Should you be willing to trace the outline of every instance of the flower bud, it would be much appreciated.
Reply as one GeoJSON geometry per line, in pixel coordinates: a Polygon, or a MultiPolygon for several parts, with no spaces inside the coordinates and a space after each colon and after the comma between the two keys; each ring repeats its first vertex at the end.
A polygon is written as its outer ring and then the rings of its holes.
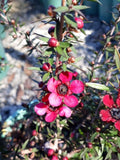
{"type": "Polygon", "coordinates": [[[32,136],[36,136],[37,135],[37,131],[35,130],[32,131],[32,136]]]}
{"type": "Polygon", "coordinates": [[[52,149],[48,149],[47,154],[48,157],[52,156],[54,154],[54,150],[52,149]]]}
{"type": "Polygon", "coordinates": [[[93,147],[91,142],[88,142],[87,145],[88,148],[92,148],[93,147]]]}
{"type": "Polygon", "coordinates": [[[48,33],[52,36],[50,37],[54,37],[54,31],[55,27],[53,26],[49,28],[48,33]]]}
{"type": "Polygon", "coordinates": [[[77,24],[77,28],[80,29],[82,29],[84,25],[84,23],[82,19],[78,17],[76,17],[74,18],[77,24]]]}
{"type": "Polygon", "coordinates": [[[56,14],[53,10],[56,8],[52,5],[51,4],[48,8],[47,12],[49,16],[54,17],[56,16],[56,14]]]}
{"type": "Polygon", "coordinates": [[[49,72],[51,72],[51,65],[48,63],[44,63],[42,67],[43,70],[49,72]]]}
{"type": "Polygon", "coordinates": [[[58,40],[52,37],[52,38],[49,39],[48,44],[50,47],[55,47],[59,46],[59,44],[58,40]]]}

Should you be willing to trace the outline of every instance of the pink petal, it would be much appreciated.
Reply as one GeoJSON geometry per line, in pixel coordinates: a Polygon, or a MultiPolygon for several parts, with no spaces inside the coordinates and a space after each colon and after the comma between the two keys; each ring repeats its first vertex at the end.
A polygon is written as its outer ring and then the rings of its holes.
{"type": "Polygon", "coordinates": [[[57,106],[61,105],[62,101],[62,98],[55,93],[51,93],[48,99],[49,99],[49,102],[51,106],[53,106],[57,107],[57,106]]]}
{"type": "Polygon", "coordinates": [[[72,112],[73,111],[66,106],[64,106],[60,108],[60,109],[59,115],[62,116],[66,116],[64,117],[69,118],[71,116],[72,112]]]}
{"type": "Polygon", "coordinates": [[[64,102],[67,106],[72,107],[74,107],[78,105],[78,99],[73,95],[69,96],[64,97],[64,102]]]}
{"type": "Polygon", "coordinates": [[[111,95],[106,95],[103,97],[103,101],[104,105],[108,106],[109,108],[113,108],[112,107],[114,103],[113,98],[112,99],[111,95]]]}
{"type": "Polygon", "coordinates": [[[117,98],[116,103],[120,108],[120,98],[117,98]]]}
{"type": "Polygon", "coordinates": [[[100,116],[102,120],[103,121],[107,121],[108,122],[112,121],[112,118],[109,110],[101,110],[100,112],[100,116]]]}
{"type": "Polygon", "coordinates": [[[63,83],[68,82],[72,80],[72,77],[73,73],[72,72],[64,71],[66,72],[61,72],[59,76],[59,78],[62,82],[63,83]]]}
{"type": "Polygon", "coordinates": [[[73,80],[70,86],[70,88],[72,92],[77,94],[81,93],[84,89],[84,83],[82,81],[78,80],[74,80],[74,82],[73,80]]]}
{"type": "Polygon", "coordinates": [[[42,103],[37,104],[34,108],[34,112],[35,111],[37,115],[41,116],[45,114],[47,111],[48,106],[42,103]]]}
{"type": "Polygon", "coordinates": [[[55,112],[50,112],[46,114],[45,119],[46,122],[51,122],[55,120],[57,116],[57,113],[55,112]]]}
{"type": "Polygon", "coordinates": [[[47,87],[50,92],[56,92],[56,88],[59,83],[60,85],[60,81],[55,80],[53,77],[51,78],[50,78],[47,84],[47,87]]]}
{"type": "Polygon", "coordinates": [[[118,121],[114,123],[115,128],[120,131],[120,120],[118,120],[118,121]]]}

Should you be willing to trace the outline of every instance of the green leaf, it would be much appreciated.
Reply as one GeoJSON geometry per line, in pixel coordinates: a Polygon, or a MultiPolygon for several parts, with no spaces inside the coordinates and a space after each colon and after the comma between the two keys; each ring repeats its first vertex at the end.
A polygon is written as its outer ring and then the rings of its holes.
{"type": "Polygon", "coordinates": [[[28,67],[29,70],[35,70],[40,71],[40,68],[38,67],[28,67]]]}
{"type": "Polygon", "coordinates": [[[53,63],[53,58],[49,58],[48,60],[48,64],[49,62],[52,67],[53,63]]]}
{"type": "Polygon", "coordinates": [[[82,10],[90,8],[89,6],[81,5],[75,5],[77,6],[73,6],[72,10],[82,10]]]}
{"type": "Polygon", "coordinates": [[[59,13],[66,12],[69,10],[67,6],[61,6],[63,7],[59,7],[53,10],[56,12],[61,12],[59,13]]]}
{"type": "Polygon", "coordinates": [[[22,146],[22,150],[24,150],[26,147],[29,141],[29,139],[27,139],[22,146]]]}
{"type": "Polygon", "coordinates": [[[58,45],[62,48],[66,48],[70,47],[70,43],[66,42],[60,42],[60,45],[58,45]]]}
{"type": "Polygon", "coordinates": [[[102,90],[109,91],[109,88],[106,86],[102,84],[89,82],[85,84],[87,85],[85,86],[87,86],[97,89],[102,90]]]}
{"type": "Polygon", "coordinates": [[[77,24],[74,19],[72,15],[68,14],[64,16],[64,18],[67,24],[70,24],[71,26],[76,28],[77,26],[77,24]]]}
{"type": "Polygon", "coordinates": [[[117,69],[120,70],[120,54],[118,50],[117,49],[116,47],[115,49],[115,61],[117,69]]]}
{"type": "Polygon", "coordinates": [[[48,48],[43,54],[45,55],[43,56],[48,56],[52,54],[53,52],[53,48],[48,48]]]}
{"type": "Polygon", "coordinates": [[[65,63],[63,63],[62,67],[63,71],[66,71],[67,69],[67,67],[65,63]]]}
{"type": "Polygon", "coordinates": [[[44,82],[49,78],[50,72],[48,72],[44,74],[42,78],[43,83],[44,82]]]}
{"type": "Polygon", "coordinates": [[[103,4],[98,0],[87,0],[89,1],[98,2],[96,3],[103,4]]]}
{"type": "Polygon", "coordinates": [[[47,37],[40,37],[40,41],[41,40],[45,42],[48,42],[49,38],[47,37]]]}
{"type": "Polygon", "coordinates": [[[59,46],[55,48],[58,54],[63,55],[64,55],[64,53],[61,47],[59,46]]]}
{"type": "Polygon", "coordinates": [[[81,32],[85,35],[86,35],[85,31],[82,29],[80,29],[81,32]]]}
{"type": "Polygon", "coordinates": [[[96,136],[100,133],[96,132],[91,136],[91,142],[93,142],[96,137],[96,136]]]}

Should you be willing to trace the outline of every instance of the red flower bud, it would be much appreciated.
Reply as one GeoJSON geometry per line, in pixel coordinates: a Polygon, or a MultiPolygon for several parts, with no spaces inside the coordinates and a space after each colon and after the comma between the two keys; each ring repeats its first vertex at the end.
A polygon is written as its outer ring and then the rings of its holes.
{"type": "Polygon", "coordinates": [[[82,29],[84,25],[83,19],[82,21],[81,18],[77,17],[74,18],[77,24],[77,28],[80,29],[82,29]]]}
{"type": "Polygon", "coordinates": [[[54,150],[53,149],[49,149],[47,152],[47,156],[49,157],[53,155],[54,154],[54,150]]]}
{"type": "Polygon", "coordinates": [[[50,47],[55,47],[59,46],[59,44],[58,40],[52,37],[52,38],[49,39],[48,44],[50,47]]]}
{"type": "Polygon", "coordinates": [[[91,142],[88,142],[87,145],[88,148],[92,148],[93,147],[91,142]]]}
{"type": "Polygon", "coordinates": [[[46,71],[51,72],[51,65],[48,63],[44,63],[42,67],[43,70],[46,71]]]}
{"type": "Polygon", "coordinates": [[[32,136],[36,136],[37,135],[37,131],[35,130],[32,131],[32,136]]]}
{"type": "Polygon", "coordinates": [[[72,139],[75,135],[75,133],[73,132],[71,132],[70,136],[72,139]]]}

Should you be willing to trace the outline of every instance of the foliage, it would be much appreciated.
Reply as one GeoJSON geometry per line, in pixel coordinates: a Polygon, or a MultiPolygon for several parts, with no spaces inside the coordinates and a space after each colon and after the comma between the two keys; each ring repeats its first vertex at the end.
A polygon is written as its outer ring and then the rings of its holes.
{"type": "MultiPolygon", "coordinates": [[[[94,55],[94,61],[88,61],[89,65],[87,71],[81,70],[81,68],[76,65],[77,59],[71,54],[75,52],[74,43],[82,43],[75,34],[78,30],[84,34],[84,31],[81,25],[81,19],[84,23],[88,20],[81,11],[88,8],[88,6],[81,5],[83,1],[77,1],[77,5],[73,5],[73,0],[63,0],[62,6],[56,9],[52,6],[48,7],[49,21],[46,18],[45,24],[53,21],[55,25],[49,31],[50,36],[55,38],[54,40],[45,36],[35,33],[36,37],[31,39],[34,29],[25,33],[26,45],[29,49],[28,55],[32,54],[33,50],[38,51],[38,67],[29,68],[40,72],[42,80],[38,85],[40,90],[40,95],[39,99],[31,101],[29,104],[23,104],[24,111],[20,111],[20,114],[14,115],[11,120],[11,125],[6,122],[1,126],[1,142],[4,141],[5,146],[3,148],[3,143],[0,142],[1,158],[6,159],[49,159],[48,152],[49,149],[53,149],[56,156],[60,159],[67,156],[70,160],[97,160],[120,159],[120,127],[119,123],[120,119],[120,60],[120,48],[119,44],[120,34],[119,30],[120,14],[120,3],[116,7],[116,13],[113,13],[114,20],[111,25],[111,29],[103,35],[101,42],[103,46],[100,51],[93,51],[94,55]],[[108,107],[109,109],[109,115],[104,115],[99,114],[101,110],[103,110],[108,107]],[[73,70],[71,66],[73,66],[80,70],[81,75],[73,70]],[[76,15],[81,17],[76,22],[75,17],[76,15]],[[39,42],[34,43],[34,38],[39,39],[39,42]],[[113,125],[116,121],[118,122],[117,127],[113,125]],[[32,134],[34,129],[35,131],[35,135],[32,134]],[[83,72],[84,77],[81,76],[83,72]],[[112,95],[113,99],[109,96],[112,95]]],[[[16,26],[16,22],[13,26],[16,33],[16,26]]],[[[78,58],[79,63],[82,60],[78,58]]],[[[50,158],[52,159],[53,154],[50,158]]]]}

